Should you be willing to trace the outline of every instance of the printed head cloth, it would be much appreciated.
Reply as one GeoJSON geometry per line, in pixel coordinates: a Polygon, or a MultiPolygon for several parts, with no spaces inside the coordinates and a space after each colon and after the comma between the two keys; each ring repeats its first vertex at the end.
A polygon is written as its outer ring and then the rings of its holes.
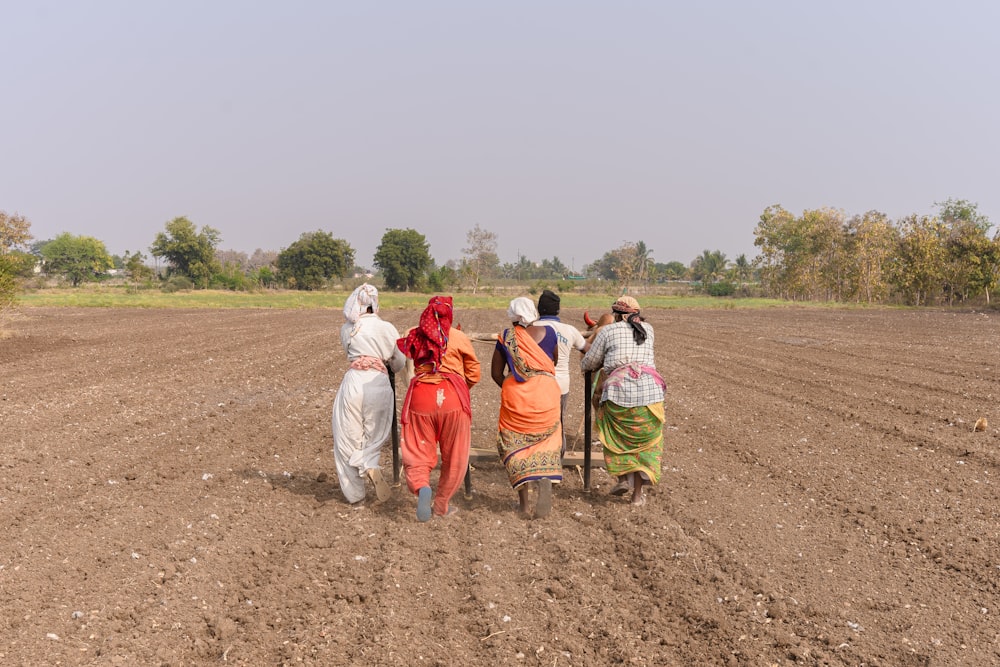
{"type": "Polygon", "coordinates": [[[622,295],[612,306],[612,312],[623,315],[623,319],[628,323],[632,330],[634,340],[637,345],[643,345],[647,338],[647,334],[646,330],[642,324],[642,319],[640,315],[640,307],[638,302],[634,297],[622,295]]]}
{"type": "Polygon", "coordinates": [[[624,295],[617,299],[612,305],[612,310],[613,312],[627,315],[641,312],[638,301],[633,297],[624,295]]]}
{"type": "Polygon", "coordinates": [[[361,315],[366,312],[370,306],[373,313],[377,313],[379,309],[378,298],[378,290],[373,286],[367,283],[364,283],[354,290],[345,302],[344,309],[344,314],[346,321],[356,325],[361,315]]]}
{"type": "Polygon", "coordinates": [[[512,323],[519,324],[525,327],[529,326],[539,319],[539,315],[534,303],[528,297],[517,297],[511,301],[507,312],[508,318],[512,323]]]}
{"type": "Polygon", "coordinates": [[[418,366],[429,363],[433,366],[432,372],[436,372],[448,345],[449,333],[453,319],[453,301],[451,296],[435,296],[430,299],[427,306],[420,316],[419,323],[404,337],[397,340],[397,347],[418,366]]]}

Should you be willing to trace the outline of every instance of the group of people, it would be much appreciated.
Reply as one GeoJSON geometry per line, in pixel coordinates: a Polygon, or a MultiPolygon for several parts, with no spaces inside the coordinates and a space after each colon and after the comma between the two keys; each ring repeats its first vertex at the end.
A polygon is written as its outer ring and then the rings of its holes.
{"type": "MultiPolygon", "coordinates": [[[[653,328],[642,318],[637,300],[624,295],[612,304],[613,322],[597,330],[588,340],[575,327],[559,320],[560,298],[546,289],[536,304],[526,296],[513,299],[506,313],[511,324],[497,335],[489,372],[501,390],[496,446],[512,486],[518,493],[518,510],[527,517],[545,517],[552,510],[553,484],[562,482],[562,459],[565,453],[564,418],[569,387],[571,349],[583,353],[579,368],[598,373],[594,383],[595,421],[608,472],[618,479],[610,493],[629,496],[633,505],[645,504],[644,486],[659,483],[663,438],[665,383],[655,368],[653,328]]],[[[378,291],[366,282],[347,298],[340,338],[350,364],[334,402],[332,418],[335,463],[343,495],[350,504],[364,503],[370,484],[379,502],[387,499],[391,492],[379,466],[382,446],[389,437],[395,409],[394,390],[388,375],[400,372],[411,359],[414,369],[400,413],[400,450],[408,490],[417,497],[416,519],[426,521],[458,511],[450,502],[468,471],[472,420],[470,388],[481,380],[481,369],[470,338],[455,326],[452,297],[431,297],[416,326],[401,336],[395,326],[379,317],[378,291]],[[441,466],[436,489],[431,488],[431,471],[437,466],[439,450],[441,466]]]]}

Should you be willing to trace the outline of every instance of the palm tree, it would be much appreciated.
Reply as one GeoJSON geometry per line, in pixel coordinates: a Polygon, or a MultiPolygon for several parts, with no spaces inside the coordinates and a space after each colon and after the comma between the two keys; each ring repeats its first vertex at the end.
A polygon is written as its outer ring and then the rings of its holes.
{"type": "Polygon", "coordinates": [[[734,274],[740,283],[741,288],[751,275],[752,268],[750,263],[747,259],[745,254],[740,254],[734,262],[734,274]]]}
{"type": "Polygon", "coordinates": [[[649,266],[652,259],[652,250],[646,247],[646,244],[642,241],[638,241],[635,247],[636,257],[635,257],[638,275],[638,280],[641,282],[647,279],[649,266]]]}
{"type": "Polygon", "coordinates": [[[725,254],[718,250],[710,251],[706,249],[703,253],[692,262],[691,266],[693,278],[704,283],[716,282],[725,272],[728,264],[725,254]]]}

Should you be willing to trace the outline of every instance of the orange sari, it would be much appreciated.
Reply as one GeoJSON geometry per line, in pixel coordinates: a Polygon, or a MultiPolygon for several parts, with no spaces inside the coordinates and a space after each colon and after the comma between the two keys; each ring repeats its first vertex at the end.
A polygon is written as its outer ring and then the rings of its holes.
{"type": "Polygon", "coordinates": [[[562,482],[561,456],[562,436],[560,418],[560,390],[555,378],[554,363],[523,327],[515,326],[498,336],[498,344],[505,353],[511,372],[502,384],[497,443],[498,453],[506,468],[511,486],[516,489],[525,483],[547,478],[555,482],[562,482]]]}

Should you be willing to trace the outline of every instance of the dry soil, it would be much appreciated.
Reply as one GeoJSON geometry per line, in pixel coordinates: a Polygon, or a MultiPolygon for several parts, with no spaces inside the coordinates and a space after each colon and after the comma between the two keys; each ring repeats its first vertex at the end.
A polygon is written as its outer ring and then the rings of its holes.
{"type": "MultiPolygon", "coordinates": [[[[646,311],[656,331],[657,363],[668,384],[664,475],[642,509],[610,496],[607,473],[595,468],[589,492],[579,469],[568,468],[548,519],[527,521],[517,517],[502,465],[488,459],[475,466],[472,498],[457,497],[458,515],[425,523],[415,521],[415,498],[399,487],[389,502],[352,509],[340,496],[331,451],[330,410],[346,364],[337,343],[340,310],[130,310],[25,308],[5,324],[7,335],[0,343],[0,663],[29,665],[689,665],[991,665],[1000,663],[1000,531],[998,527],[1000,315],[978,312],[808,309],[646,311]]],[[[473,390],[474,446],[493,448],[499,391],[487,378],[473,390]]],[[[582,447],[582,380],[574,375],[567,431],[576,448],[582,447]]],[[[466,331],[495,331],[505,325],[500,311],[459,312],[466,331]]],[[[417,322],[417,310],[383,312],[400,330],[417,322]]],[[[475,344],[488,365],[491,345],[475,344]]],[[[568,311],[564,319],[581,322],[582,311],[568,311]]],[[[391,447],[382,458],[391,472],[391,447]]]]}

